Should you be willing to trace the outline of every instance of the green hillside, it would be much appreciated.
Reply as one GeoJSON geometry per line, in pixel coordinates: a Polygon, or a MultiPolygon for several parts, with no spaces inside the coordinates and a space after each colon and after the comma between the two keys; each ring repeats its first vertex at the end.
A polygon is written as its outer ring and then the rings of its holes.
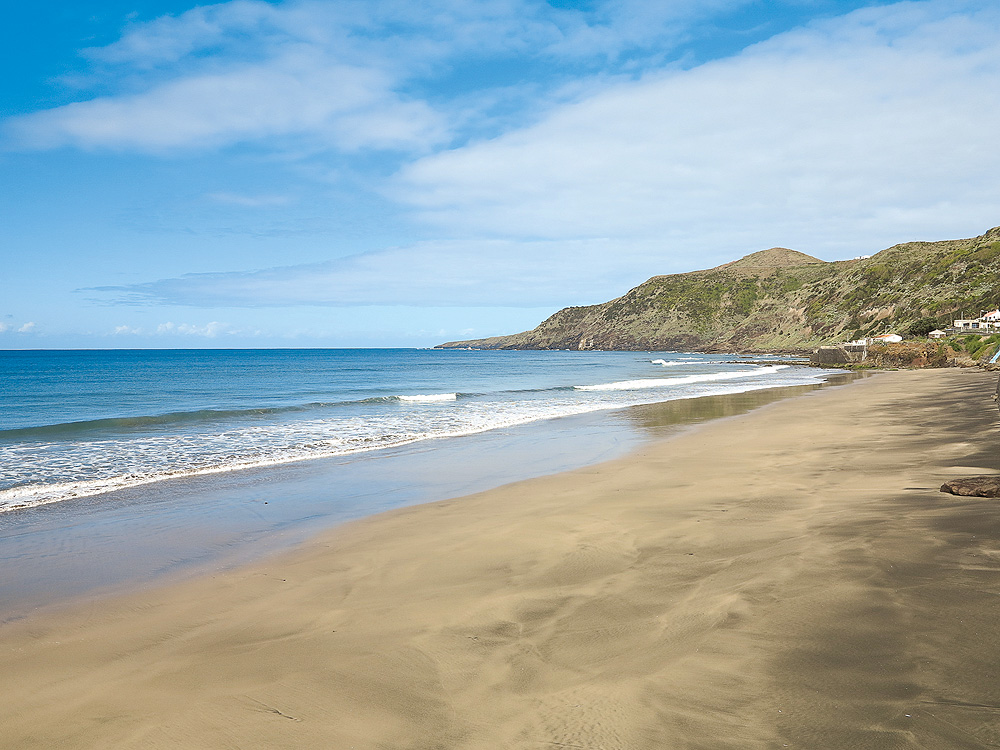
{"type": "Polygon", "coordinates": [[[935,242],[915,242],[896,245],[866,259],[826,262],[786,248],[771,248],[709,270],[654,277],[618,298],[599,305],[564,308],[530,331],[507,336],[442,344],[446,348],[467,347],[497,349],[563,349],[753,351],[804,351],[823,344],[891,331],[904,334],[933,322],[939,326],[950,325],[953,318],[1000,306],[1000,230],[999,226],[976,238],[935,242]]]}

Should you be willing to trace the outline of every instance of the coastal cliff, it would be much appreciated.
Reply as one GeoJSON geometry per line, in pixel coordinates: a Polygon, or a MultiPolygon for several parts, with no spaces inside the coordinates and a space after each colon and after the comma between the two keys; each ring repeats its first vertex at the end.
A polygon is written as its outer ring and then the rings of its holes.
{"type": "Polygon", "coordinates": [[[950,325],[953,318],[1000,305],[1000,226],[974,238],[934,242],[913,242],[896,245],[867,258],[827,262],[787,248],[770,248],[712,269],[654,277],[609,303],[561,309],[532,330],[511,335],[440,344],[438,348],[739,351],[807,351],[819,345],[872,335],[885,331],[925,333],[935,327],[950,325]]]}

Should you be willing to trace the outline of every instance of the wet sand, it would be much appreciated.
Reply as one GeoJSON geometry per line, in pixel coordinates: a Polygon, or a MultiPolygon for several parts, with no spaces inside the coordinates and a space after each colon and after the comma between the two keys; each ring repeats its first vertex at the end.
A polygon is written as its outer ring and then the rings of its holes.
{"type": "Polygon", "coordinates": [[[842,388],[818,391],[703,426],[609,463],[514,484],[461,499],[406,508],[345,525],[290,553],[232,571],[0,626],[0,748],[563,748],[936,748],[980,748],[1000,745],[1000,501],[941,495],[936,487],[951,477],[1000,472],[1000,430],[991,395],[995,376],[971,370],[889,372],[842,388]]]}
{"type": "Polygon", "coordinates": [[[177,479],[21,511],[0,513],[0,625],[43,609],[66,606],[76,600],[117,594],[243,565],[290,548],[341,523],[401,507],[468,495],[526,479],[567,471],[624,456],[652,438],[665,437],[699,422],[743,413],[783,398],[849,381],[851,375],[833,375],[826,383],[705,396],[547,420],[450,439],[425,441],[386,450],[217,475],[177,479]]]}

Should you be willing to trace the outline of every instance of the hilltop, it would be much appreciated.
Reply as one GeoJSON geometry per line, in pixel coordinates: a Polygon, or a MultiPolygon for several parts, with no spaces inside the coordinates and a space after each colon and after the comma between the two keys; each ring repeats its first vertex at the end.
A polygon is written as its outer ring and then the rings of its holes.
{"type": "Polygon", "coordinates": [[[752,253],[738,259],[709,270],[713,271],[719,271],[723,270],[751,275],[758,273],[766,269],[777,269],[816,264],[825,264],[825,261],[795,250],[781,247],[776,247],[752,253]]]}
{"type": "Polygon", "coordinates": [[[952,318],[1000,305],[1000,230],[999,226],[976,238],[931,242],[912,242],[896,245],[867,258],[829,262],[786,248],[769,248],[708,270],[654,277],[617,298],[601,304],[562,309],[531,330],[511,335],[441,344],[441,348],[745,351],[806,351],[819,345],[891,331],[902,333],[925,324],[950,325],[952,318]]]}

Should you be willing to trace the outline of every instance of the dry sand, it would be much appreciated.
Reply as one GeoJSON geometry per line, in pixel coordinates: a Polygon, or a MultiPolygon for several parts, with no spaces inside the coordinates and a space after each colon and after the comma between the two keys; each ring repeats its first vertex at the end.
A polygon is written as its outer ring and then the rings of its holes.
{"type": "Polygon", "coordinates": [[[4,625],[0,630],[0,748],[392,748],[524,749],[973,748],[1000,747],[1000,501],[952,497],[936,491],[945,478],[1000,470],[1000,433],[991,396],[994,375],[947,370],[890,373],[773,404],[748,415],[716,421],[612,463],[517,484],[464,499],[404,509],[342,527],[302,549],[248,568],[4,625]]]}

